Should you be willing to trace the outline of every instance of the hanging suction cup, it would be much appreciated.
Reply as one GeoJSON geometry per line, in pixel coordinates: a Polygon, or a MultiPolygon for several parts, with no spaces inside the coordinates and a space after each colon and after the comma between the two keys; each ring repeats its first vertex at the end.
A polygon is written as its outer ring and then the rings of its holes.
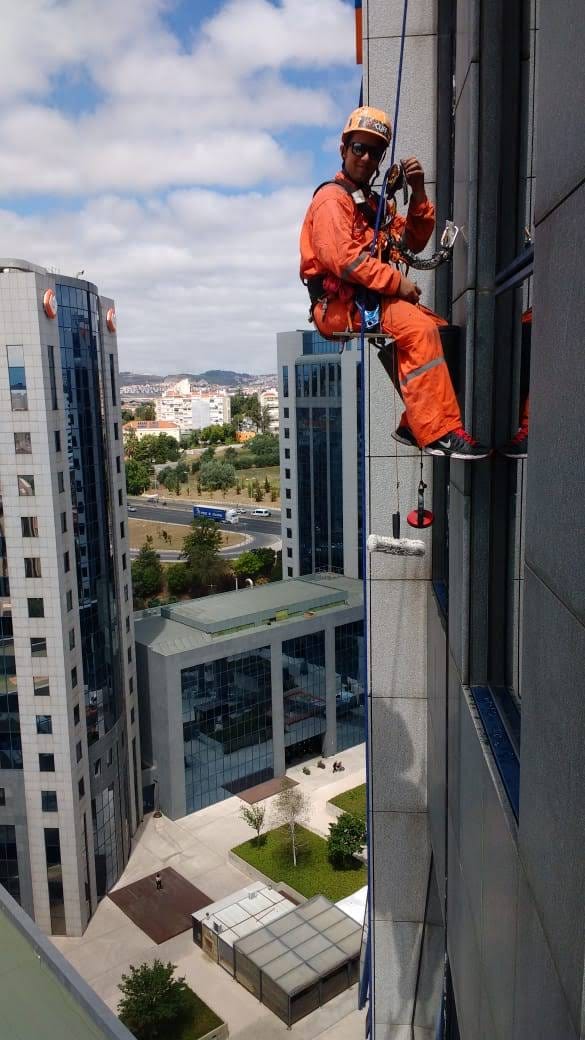
{"type": "Polygon", "coordinates": [[[408,513],[407,518],[407,522],[411,527],[419,529],[430,527],[434,520],[434,515],[430,510],[424,509],[423,510],[415,509],[408,513]]]}

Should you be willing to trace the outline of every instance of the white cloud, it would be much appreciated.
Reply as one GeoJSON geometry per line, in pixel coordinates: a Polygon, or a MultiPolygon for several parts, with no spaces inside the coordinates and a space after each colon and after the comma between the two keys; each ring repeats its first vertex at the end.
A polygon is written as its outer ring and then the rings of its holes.
{"type": "Polygon", "coordinates": [[[275,369],[275,331],[306,325],[307,296],[298,279],[298,238],[300,223],[312,192],[311,154],[288,143],[286,132],[320,127],[328,139],[337,133],[347,104],[349,68],[353,73],[353,4],[346,0],[217,0],[217,11],[189,39],[178,40],[163,18],[175,0],[21,0],[7,5],[0,41],[0,196],[19,199],[19,213],[34,196],[51,196],[68,202],[62,212],[52,207],[41,217],[0,210],[0,251],[72,273],[80,269],[118,302],[120,365],[146,371],[199,370],[217,365],[258,371],[275,369]],[[314,70],[328,70],[326,79],[315,80],[314,70]]]}
{"type": "Polygon", "coordinates": [[[187,369],[197,371],[220,365],[238,370],[274,371],[276,359],[276,331],[307,326],[307,297],[298,277],[298,238],[300,223],[312,191],[309,186],[281,189],[265,195],[256,192],[231,196],[198,189],[171,193],[164,202],[140,203],[115,196],[103,196],[87,203],[79,212],[23,217],[0,210],[0,238],[4,255],[22,257],[70,273],[85,268],[85,277],[96,283],[103,294],[115,296],[118,315],[118,339],[121,367],[165,373],[187,369]]]}

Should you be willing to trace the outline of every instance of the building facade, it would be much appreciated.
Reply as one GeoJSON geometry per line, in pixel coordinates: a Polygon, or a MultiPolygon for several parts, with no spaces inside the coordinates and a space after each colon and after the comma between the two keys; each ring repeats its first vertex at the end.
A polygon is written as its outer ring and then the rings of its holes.
{"type": "Polygon", "coordinates": [[[275,434],[279,433],[280,412],[278,390],[274,387],[260,392],[258,396],[261,410],[267,409],[267,415],[269,419],[269,431],[275,434]]]}
{"type": "MultiPolygon", "coordinates": [[[[513,460],[496,450],[490,459],[472,466],[436,460],[432,475],[434,522],[422,561],[369,557],[366,587],[368,662],[368,790],[370,893],[365,980],[369,984],[371,1037],[465,1040],[583,1040],[585,942],[583,793],[585,789],[583,700],[585,648],[583,522],[566,502],[580,501],[585,484],[581,390],[585,369],[579,336],[584,307],[579,253],[583,182],[583,144],[578,118],[585,94],[582,61],[585,21],[582,5],[569,2],[562,14],[552,2],[444,0],[408,12],[397,155],[418,154],[424,163],[440,226],[448,216],[463,229],[451,264],[436,277],[435,307],[462,331],[456,370],[465,424],[482,442],[501,447],[515,431],[530,399],[529,457],[513,460]]],[[[376,0],[363,0],[364,100],[393,110],[402,12],[376,0]]],[[[367,422],[372,434],[366,457],[367,529],[381,532],[395,500],[384,454],[393,414],[380,397],[382,367],[369,355],[366,377],[367,422]]],[[[400,491],[412,497],[414,480],[403,472],[400,491]]]]}
{"type": "Polygon", "coordinates": [[[130,435],[134,435],[138,441],[147,436],[157,436],[161,434],[165,434],[180,442],[181,432],[177,423],[163,420],[132,420],[124,424],[123,431],[124,442],[130,435]]]}
{"type": "Polygon", "coordinates": [[[155,400],[156,415],[158,420],[176,423],[182,433],[204,428],[210,425],[227,425],[231,420],[231,399],[226,392],[219,393],[191,392],[188,380],[184,380],[155,400]]]}
{"type": "Polygon", "coordinates": [[[359,382],[361,368],[359,354],[351,342],[340,355],[338,345],[326,341],[315,331],[280,333],[277,340],[280,416],[281,509],[283,553],[283,577],[287,578],[325,571],[339,573],[355,578],[361,577],[361,502],[360,487],[359,412],[361,400],[359,382]]]}
{"type": "Polygon", "coordinates": [[[3,723],[0,777],[0,823],[8,855],[0,857],[8,889],[46,932],[81,935],[98,901],[119,876],[128,859],[131,837],[142,815],[138,778],[140,749],[135,691],[133,625],[121,417],[117,386],[117,354],[114,305],[90,283],[52,274],[23,260],[0,260],[0,374],[1,416],[0,475],[2,542],[2,675],[3,723]]]}
{"type": "Polygon", "coordinates": [[[146,786],[156,781],[161,809],[174,819],[229,797],[266,780],[283,775],[288,765],[305,757],[334,754],[361,742],[364,736],[362,583],[331,574],[233,592],[141,612],[136,621],[138,675],[146,786]]]}

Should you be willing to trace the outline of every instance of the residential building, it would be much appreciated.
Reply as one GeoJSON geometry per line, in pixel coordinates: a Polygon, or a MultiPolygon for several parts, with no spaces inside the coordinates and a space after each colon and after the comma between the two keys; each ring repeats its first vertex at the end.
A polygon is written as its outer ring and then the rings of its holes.
{"type": "Polygon", "coordinates": [[[165,434],[173,438],[179,442],[181,437],[181,431],[178,423],[162,420],[132,420],[124,424],[123,431],[124,443],[129,435],[133,434],[137,440],[141,440],[146,436],[156,436],[160,434],[165,434]]]}
{"type": "Polygon", "coordinates": [[[279,429],[279,401],[278,390],[275,388],[269,388],[260,392],[258,396],[261,410],[267,409],[267,415],[269,418],[269,431],[278,435],[279,429]]]}
{"type": "Polygon", "coordinates": [[[361,508],[359,452],[360,358],[355,343],[349,343],[340,355],[338,345],[324,340],[316,331],[279,333],[277,343],[280,414],[280,456],[283,558],[283,577],[288,578],[324,571],[339,573],[355,578],[361,577],[361,508]]]}
{"type": "Polygon", "coordinates": [[[176,423],[182,432],[205,428],[210,425],[227,425],[231,420],[231,400],[227,392],[212,393],[204,391],[191,392],[189,380],[185,379],[156,399],[155,404],[157,419],[176,423]]]}
{"type": "Polygon", "coordinates": [[[100,296],[92,283],[54,274],[20,259],[1,259],[0,264],[0,511],[2,565],[0,590],[2,731],[0,757],[0,825],[5,847],[0,856],[1,881],[45,932],[81,935],[99,899],[119,877],[130,853],[130,838],[142,816],[138,779],[140,752],[135,686],[132,602],[120,407],[117,386],[116,320],[113,301],[100,296]]]}
{"type": "MultiPolygon", "coordinates": [[[[437,201],[439,229],[448,215],[462,228],[450,265],[436,273],[434,305],[462,331],[453,369],[466,426],[483,442],[501,447],[515,431],[530,386],[529,457],[511,458],[498,452],[474,466],[437,459],[423,477],[433,491],[434,527],[422,533],[427,556],[405,560],[372,553],[367,568],[369,914],[361,992],[370,996],[369,1035],[377,1040],[404,1036],[448,1040],[577,1040],[584,1036],[585,905],[583,900],[584,848],[585,637],[583,525],[579,507],[585,485],[582,393],[585,365],[579,334],[585,315],[580,252],[584,198],[581,113],[585,94],[581,55],[585,41],[585,10],[574,0],[562,12],[552,2],[440,0],[408,12],[396,155],[418,154],[427,173],[429,194],[437,201]]],[[[388,447],[394,416],[381,359],[368,347],[365,369],[367,531],[390,535],[395,502],[395,450],[388,447]]],[[[393,110],[403,6],[363,0],[364,101],[393,110]]],[[[397,452],[401,502],[416,505],[417,458],[397,452]]]]}
{"type": "Polygon", "coordinates": [[[144,611],[136,615],[136,640],[145,786],[157,782],[161,809],[174,820],[271,778],[284,775],[287,765],[308,756],[333,755],[364,740],[363,670],[363,611],[361,582],[333,574],[269,584],[144,611]]]}

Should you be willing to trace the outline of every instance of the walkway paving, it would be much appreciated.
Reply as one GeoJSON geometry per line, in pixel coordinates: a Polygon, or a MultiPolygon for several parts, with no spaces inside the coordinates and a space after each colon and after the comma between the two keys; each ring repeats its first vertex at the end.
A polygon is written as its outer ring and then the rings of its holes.
{"type": "MultiPolygon", "coordinates": [[[[284,1024],[217,965],[211,962],[193,942],[191,932],[187,931],[157,946],[107,897],[99,906],[82,938],[53,937],[53,942],[108,1005],[115,1010],[119,999],[118,983],[131,964],[135,965],[158,958],[172,961],[200,997],[228,1022],[231,1037],[237,1040],[275,1040],[290,1034],[284,1024]]],[[[239,816],[240,798],[234,797],[176,821],[150,816],[135,839],[135,846],[126,870],[115,888],[119,888],[165,867],[172,867],[215,901],[247,886],[248,878],[228,861],[228,852],[235,845],[251,837],[252,832],[239,816]]],[[[327,799],[365,781],[364,745],[335,756],[343,761],[346,771],[333,777],[330,759],[325,770],[317,769],[315,760],[308,763],[310,775],[303,774],[301,766],[291,768],[286,775],[299,782],[311,798],[312,810],[310,827],[324,836],[332,819],[326,808],[327,799]]],[[[364,1015],[356,1010],[357,989],[352,987],[293,1027],[292,1032],[301,1040],[358,1040],[364,1035],[364,1015]]]]}

